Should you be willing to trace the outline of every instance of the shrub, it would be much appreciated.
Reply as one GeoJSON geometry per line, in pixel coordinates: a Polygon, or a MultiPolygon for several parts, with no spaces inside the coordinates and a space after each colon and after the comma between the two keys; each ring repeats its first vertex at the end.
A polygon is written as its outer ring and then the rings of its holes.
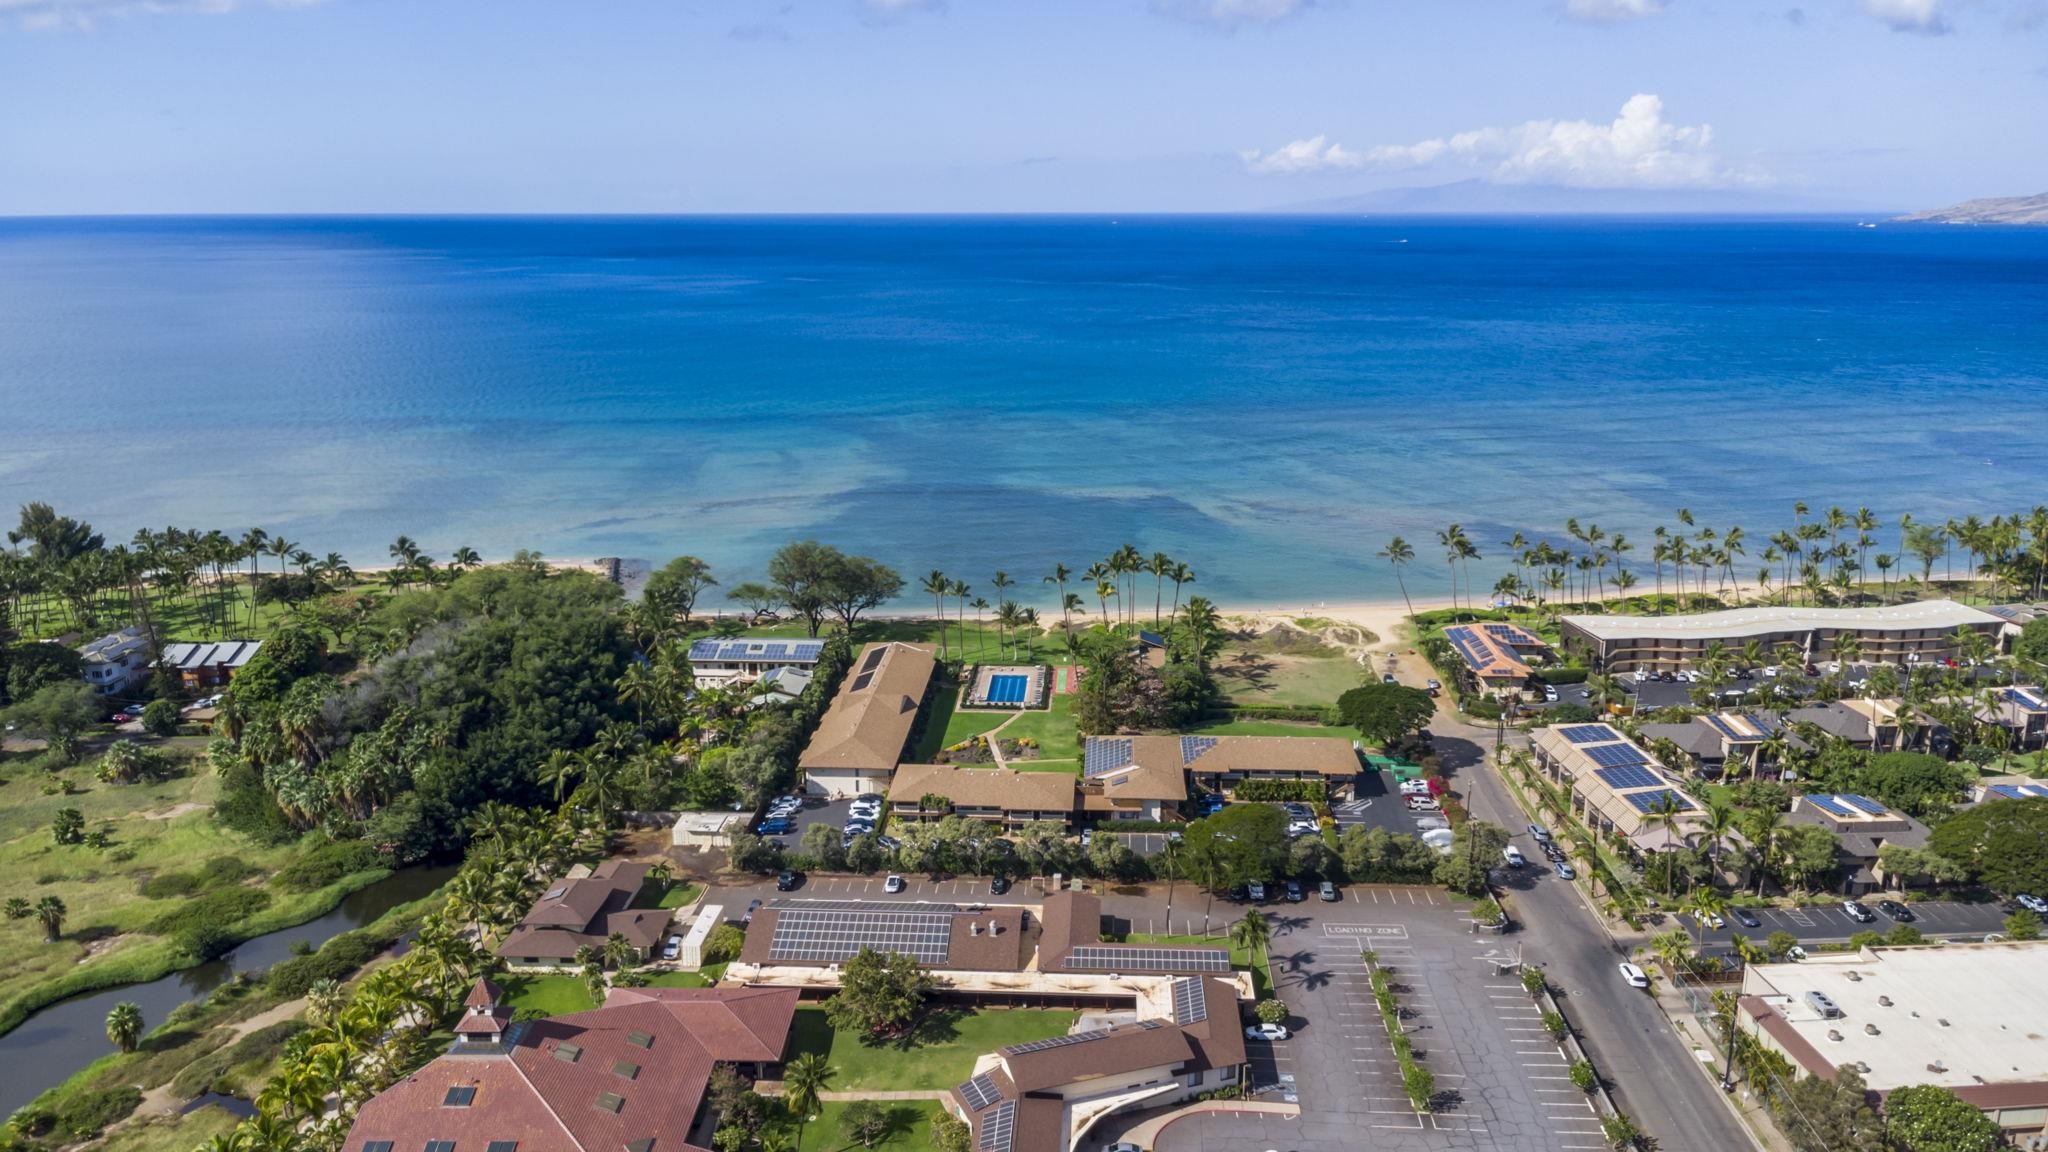
{"type": "Polygon", "coordinates": [[[197,877],[187,872],[168,871],[151,876],[139,885],[139,894],[148,899],[166,899],[191,895],[199,890],[200,885],[197,877]]]}
{"type": "Polygon", "coordinates": [[[142,1102],[142,1091],[132,1085],[113,1088],[76,1092],[63,1098],[52,1113],[50,1129],[53,1135],[68,1137],[67,1142],[82,1141],[96,1136],[107,1127],[129,1116],[142,1102]]]}
{"type": "Polygon", "coordinates": [[[1255,1015],[1261,1023],[1274,1024],[1283,1024],[1289,1016],[1289,1008],[1283,1001],[1276,999],[1268,999],[1259,1002],[1255,1009],[1255,1015]]]}
{"type": "Polygon", "coordinates": [[[358,841],[324,841],[279,870],[274,881],[283,890],[294,892],[309,892],[330,886],[350,875],[382,867],[386,863],[372,846],[358,841]]]}
{"type": "Polygon", "coordinates": [[[1541,1026],[1555,1039],[1561,1039],[1565,1036],[1569,1029],[1566,1021],[1562,1015],[1554,1011],[1544,1011],[1540,1018],[1541,1026]]]}
{"type": "Polygon", "coordinates": [[[1561,666],[1537,669],[1535,675],[1549,685],[1564,685],[1584,683],[1589,678],[1590,670],[1582,666],[1561,666]]]}
{"type": "Polygon", "coordinates": [[[174,936],[196,928],[229,926],[239,922],[268,906],[272,900],[268,893],[255,889],[232,887],[208,892],[158,916],[145,926],[145,931],[158,935],[174,936]]]}
{"type": "Polygon", "coordinates": [[[1321,804],[1328,802],[1328,787],[1321,780],[1279,780],[1251,779],[1237,784],[1233,790],[1234,797],[1240,801],[1259,802],[1297,801],[1321,804]]]}
{"type": "Polygon", "coordinates": [[[390,942],[366,931],[358,930],[341,934],[331,939],[312,955],[294,957],[274,965],[266,976],[266,985],[274,994],[287,998],[296,998],[305,994],[314,984],[323,979],[342,981],[376,957],[390,942]]]}
{"type": "Polygon", "coordinates": [[[1524,968],[1521,974],[1521,982],[1525,990],[1533,996],[1541,992],[1546,986],[1545,974],[1540,969],[1532,968],[1524,968]]]}
{"type": "Polygon", "coordinates": [[[1583,1091],[1590,1093],[1597,1087],[1598,1077],[1590,1061],[1581,1058],[1569,1067],[1568,1074],[1572,1083],[1583,1091]]]}
{"type": "Polygon", "coordinates": [[[204,923],[190,926],[177,931],[175,938],[181,950],[197,960],[208,961],[219,958],[235,948],[240,942],[237,936],[222,924],[204,923]]]}
{"type": "Polygon", "coordinates": [[[705,964],[727,963],[738,959],[745,942],[744,932],[733,924],[721,924],[709,934],[702,951],[702,959],[705,964]]]}
{"type": "Polygon", "coordinates": [[[219,856],[211,859],[199,870],[198,877],[201,887],[206,888],[235,884],[261,874],[260,868],[234,856],[219,856]]]}
{"type": "Polygon", "coordinates": [[[158,737],[166,737],[176,734],[178,727],[178,707],[172,702],[165,699],[157,699],[145,706],[142,718],[142,726],[145,732],[158,737]]]}

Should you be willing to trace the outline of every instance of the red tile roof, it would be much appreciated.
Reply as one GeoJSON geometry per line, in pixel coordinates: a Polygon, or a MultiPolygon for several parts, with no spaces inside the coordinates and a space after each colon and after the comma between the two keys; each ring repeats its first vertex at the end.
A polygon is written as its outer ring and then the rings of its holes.
{"type": "Polygon", "coordinates": [[[615,989],[602,1008],[515,1027],[507,1054],[442,1056],[363,1105],[344,1147],[347,1152],[360,1152],[368,1141],[391,1141],[395,1151],[415,1152],[433,1140],[456,1141],[459,1152],[483,1152],[490,1142],[515,1141],[523,1152],[620,1152],[636,1141],[652,1141],[652,1152],[696,1152],[686,1139],[716,1061],[779,1061],[798,997],[796,989],[615,989]],[[476,1089],[467,1107],[446,1106],[450,1088],[476,1089]]]}

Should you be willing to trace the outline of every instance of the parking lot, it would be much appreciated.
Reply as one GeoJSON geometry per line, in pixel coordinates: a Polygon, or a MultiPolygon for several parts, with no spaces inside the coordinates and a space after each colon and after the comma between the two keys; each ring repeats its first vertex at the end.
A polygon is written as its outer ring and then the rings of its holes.
{"type": "MultiPolygon", "coordinates": [[[[1722,928],[1702,930],[1690,915],[1683,919],[1705,945],[1732,950],[1732,937],[1739,934],[1760,945],[1771,932],[1788,931],[1803,942],[1840,942],[1861,931],[1889,932],[1896,924],[1875,906],[1879,895],[1858,898],[1876,917],[1871,923],[1858,923],[1838,903],[1797,909],[1749,909],[1760,925],[1751,929],[1728,915],[1722,928]]],[[[1979,941],[1986,933],[2003,932],[2006,911],[1995,903],[1969,904],[1950,902],[1915,902],[1907,905],[1914,917],[1910,925],[1931,938],[1979,941]]]]}
{"type": "Polygon", "coordinates": [[[1360,774],[1354,786],[1352,799],[1332,804],[1332,815],[1340,831],[1349,826],[1381,827],[1396,833],[1415,834],[1422,830],[1419,821],[1426,817],[1441,817],[1440,813],[1410,812],[1406,807],[1391,773],[1367,771],[1360,774]]]}
{"type": "Polygon", "coordinates": [[[1154,1147],[1170,1152],[1287,1148],[1308,1152],[1360,1148],[1596,1149],[1602,1147],[1598,1119],[1585,1095],[1569,1083],[1565,1058],[1540,1025],[1540,1013],[1512,973],[1502,973],[1495,962],[1511,955],[1513,939],[1473,933],[1460,908],[1437,890],[1358,885],[1337,905],[1312,901],[1273,912],[1272,962],[1277,994],[1294,1009],[1289,1041],[1248,1043],[1253,1082],[1263,1100],[1293,1098],[1304,1110],[1299,1118],[1250,1113],[1200,1115],[1169,1124],[1154,1147]],[[1436,1077],[1440,1108],[1420,1115],[1408,1105],[1387,1031],[1374,1003],[1364,955],[1368,947],[1387,970],[1404,1010],[1404,1026],[1423,1063],[1436,1077]]]}

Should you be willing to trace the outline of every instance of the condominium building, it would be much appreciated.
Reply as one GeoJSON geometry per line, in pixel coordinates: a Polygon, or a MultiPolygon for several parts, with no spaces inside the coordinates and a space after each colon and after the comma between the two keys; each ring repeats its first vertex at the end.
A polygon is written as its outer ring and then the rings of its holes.
{"type": "Polygon", "coordinates": [[[1829,659],[1838,651],[1838,637],[1852,637],[1858,660],[1892,663],[1925,662],[1957,657],[1957,631],[1978,633],[1997,646],[2008,622],[1995,615],[1948,600],[1933,600],[1883,608],[1748,607],[1708,613],[1666,616],[1573,615],[1560,618],[1561,647],[1599,671],[1622,672],[1639,669],[1674,670],[1699,662],[1711,647],[1734,652],[1754,641],[1775,661],[1780,648],[1791,647],[1802,661],[1829,659]]]}

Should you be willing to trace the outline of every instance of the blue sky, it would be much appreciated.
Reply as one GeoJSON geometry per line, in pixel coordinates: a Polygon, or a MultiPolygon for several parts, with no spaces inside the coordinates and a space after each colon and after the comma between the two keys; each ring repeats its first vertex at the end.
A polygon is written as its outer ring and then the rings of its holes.
{"type": "Polygon", "coordinates": [[[1460,179],[1610,188],[1731,188],[1892,207],[1931,206],[1970,196],[2048,192],[2048,0],[806,0],[0,0],[0,213],[317,212],[1226,211],[1460,179]]]}

